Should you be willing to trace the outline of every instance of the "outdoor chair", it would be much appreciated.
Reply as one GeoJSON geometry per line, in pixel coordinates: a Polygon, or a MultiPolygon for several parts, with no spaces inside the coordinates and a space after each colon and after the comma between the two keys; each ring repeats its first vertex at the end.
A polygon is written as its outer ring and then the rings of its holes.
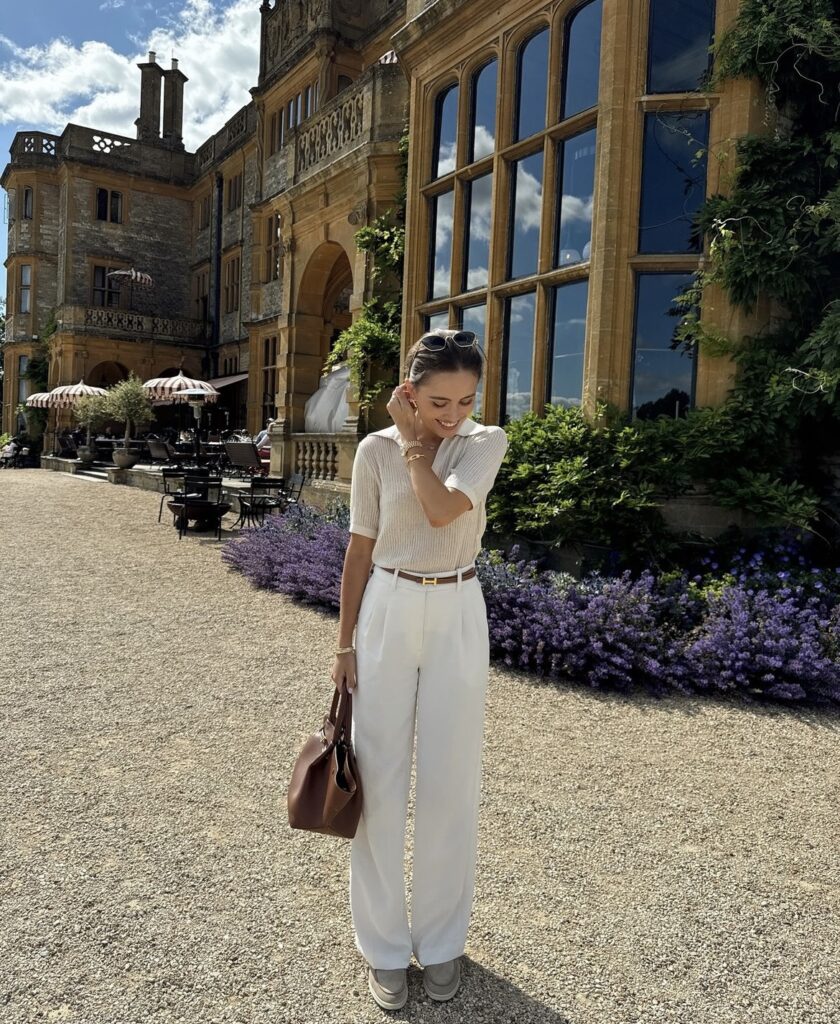
{"type": "Polygon", "coordinates": [[[295,473],[290,477],[288,487],[284,492],[284,510],[290,505],[304,505],[305,503],[301,497],[302,491],[306,481],[306,477],[304,473],[295,473]]]}
{"type": "Polygon", "coordinates": [[[252,477],[250,491],[239,495],[240,515],[232,526],[262,525],[266,514],[272,514],[275,510],[284,510],[286,502],[283,478],[257,477],[252,477]]]}
{"type": "Polygon", "coordinates": [[[149,452],[152,464],[158,463],[164,465],[170,465],[172,461],[167,447],[163,441],[149,438],[148,443],[149,452]]]}
{"type": "Polygon", "coordinates": [[[255,471],[263,473],[265,465],[259,456],[257,448],[252,441],[226,441],[224,445],[225,451],[230,463],[231,475],[235,474],[240,477],[246,474],[253,475],[255,471]]]}
{"type": "Polygon", "coordinates": [[[163,477],[164,489],[160,504],[158,521],[161,522],[163,504],[168,499],[176,501],[190,495],[201,496],[201,488],[198,482],[206,480],[210,475],[208,470],[198,467],[190,468],[180,467],[164,467],[161,472],[163,477]]]}
{"type": "MultiPolygon", "coordinates": [[[[178,495],[183,494],[184,489],[185,473],[183,469],[165,467],[161,470],[164,488],[160,503],[158,521],[161,522],[163,505],[167,498],[173,499],[178,495]]],[[[150,441],[150,446],[156,443],[150,441]]]]}
{"type": "Polygon", "coordinates": [[[184,479],[184,492],[170,501],[170,508],[176,517],[180,540],[186,531],[190,519],[213,523],[217,539],[221,541],[221,529],[223,516],[230,510],[230,503],[222,501],[222,478],[199,475],[186,475],[184,479]]]}

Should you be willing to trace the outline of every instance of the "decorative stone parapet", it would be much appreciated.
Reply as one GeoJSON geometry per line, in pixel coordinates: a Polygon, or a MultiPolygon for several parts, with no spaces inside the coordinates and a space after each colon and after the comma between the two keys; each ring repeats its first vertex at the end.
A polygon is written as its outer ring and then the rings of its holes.
{"type": "Polygon", "coordinates": [[[305,180],[361,146],[384,138],[397,139],[402,129],[406,93],[405,78],[400,68],[393,64],[375,64],[351,86],[341,92],[291,133],[286,147],[290,152],[287,158],[288,178],[298,182],[305,180]]]}
{"type": "Polygon", "coordinates": [[[56,311],[59,330],[70,330],[76,333],[100,333],[128,335],[140,340],[157,340],[192,341],[200,339],[205,327],[203,321],[143,314],[110,307],[93,307],[65,306],[56,311]]]}

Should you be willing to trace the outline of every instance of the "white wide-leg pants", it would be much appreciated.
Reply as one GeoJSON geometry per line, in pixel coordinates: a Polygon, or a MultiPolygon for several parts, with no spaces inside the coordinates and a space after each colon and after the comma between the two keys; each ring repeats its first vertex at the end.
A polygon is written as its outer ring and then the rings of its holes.
{"type": "MultiPolygon", "coordinates": [[[[353,696],[353,744],[363,788],[363,812],[351,845],[350,902],[356,947],[375,969],[396,969],[408,966],[413,952],[420,965],[442,963],[464,952],[474,890],[485,700],[489,668],[489,643],[486,607],[478,577],[440,585],[414,583],[375,566],[361,601],[356,634],[357,687],[353,696]],[[415,819],[410,927],[406,910],[404,869],[405,835],[416,715],[417,740],[415,819]]],[[[470,565],[428,576],[461,575],[470,565]]]]}

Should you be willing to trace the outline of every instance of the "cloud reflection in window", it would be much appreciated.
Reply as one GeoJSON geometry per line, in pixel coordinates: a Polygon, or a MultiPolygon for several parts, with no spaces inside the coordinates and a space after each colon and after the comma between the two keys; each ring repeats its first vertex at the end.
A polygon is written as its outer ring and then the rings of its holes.
{"type": "Polygon", "coordinates": [[[431,200],[432,212],[431,218],[433,243],[431,286],[429,298],[436,298],[450,295],[453,217],[453,192],[449,190],[431,200]]]}
{"type": "Polygon", "coordinates": [[[542,151],[515,162],[512,167],[512,202],[511,207],[509,276],[513,279],[535,273],[538,267],[539,235],[542,201],[543,155],[542,151]]]}

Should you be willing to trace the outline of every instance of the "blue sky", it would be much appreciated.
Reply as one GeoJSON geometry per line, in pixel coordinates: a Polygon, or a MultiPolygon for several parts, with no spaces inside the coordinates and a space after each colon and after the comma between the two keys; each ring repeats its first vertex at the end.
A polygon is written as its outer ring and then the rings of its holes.
{"type": "MultiPolygon", "coordinates": [[[[139,111],[140,72],[135,65],[153,48],[161,65],[167,68],[173,55],[190,81],[185,86],[184,135],[186,145],[193,150],[249,99],[248,89],[257,82],[260,0],[29,0],[28,4],[5,1],[0,19],[0,166],[4,166],[16,131],[35,129],[59,134],[66,123],[73,122],[135,137],[134,121],[139,111]]],[[[6,194],[0,226],[0,250],[6,258],[6,194]]],[[[5,269],[0,264],[0,295],[6,295],[5,269]]]]}

